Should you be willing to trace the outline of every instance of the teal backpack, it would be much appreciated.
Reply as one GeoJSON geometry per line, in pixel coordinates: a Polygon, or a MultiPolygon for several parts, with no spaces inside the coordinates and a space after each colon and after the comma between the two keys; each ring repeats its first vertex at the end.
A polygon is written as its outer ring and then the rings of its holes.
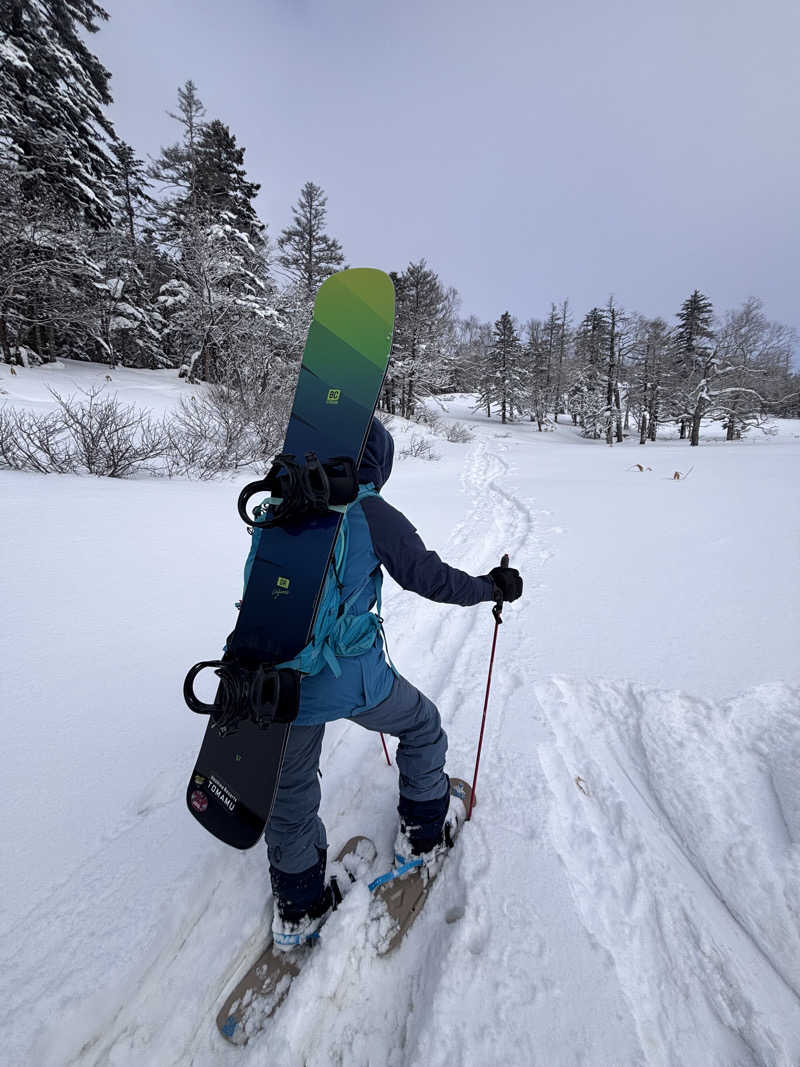
{"type": "MultiPolygon", "coordinates": [[[[366,576],[347,598],[343,598],[341,577],[349,546],[349,508],[366,497],[379,495],[371,483],[360,486],[356,500],[347,505],[331,506],[331,510],[343,512],[343,518],[335,544],[332,559],[327,571],[310,641],[293,659],[275,665],[275,669],[294,669],[304,675],[316,675],[327,665],[336,677],[341,677],[340,657],[361,655],[373,647],[378,632],[382,632],[381,605],[382,576],[380,570],[366,576]],[[376,604],[375,610],[355,614],[353,608],[359,597],[371,583],[373,587],[376,604]]],[[[244,584],[246,588],[261,536],[261,529],[256,526],[253,530],[251,547],[244,566],[244,584]]],[[[270,505],[266,500],[254,513],[256,518],[270,505]]]]}

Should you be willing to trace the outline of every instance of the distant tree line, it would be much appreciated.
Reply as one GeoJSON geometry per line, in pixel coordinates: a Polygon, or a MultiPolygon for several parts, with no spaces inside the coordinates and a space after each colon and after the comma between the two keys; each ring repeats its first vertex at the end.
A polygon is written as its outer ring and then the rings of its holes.
{"type": "MultiPolygon", "coordinates": [[[[210,382],[222,436],[232,408],[252,427],[285,419],[316,289],[346,262],[341,244],[327,232],[327,200],[321,187],[310,181],[302,187],[289,224],[273,242],[254,205],[260,186],[247,176],[244,148],[221,118],[209,119],[192,80],[178,90],[176,140],[147,165],[116,133],[107,114],[110,75],[84,42],[108,15],[92,0],[0,0],[0,359],[13,366],[69,358],[144,368],[174,368],[189,380],[210,382]]],[[[493,325],[459,315],[459,296],[421,259],[392,274],[398,298],[392,359],[380,405],[388,412],[414,418],[426,397],[449,391],[474,392],[489,417],[532,419],[541,431],[567,417],[587,436],[612,443],[635,431],[641,441],[653,440],[665,424],[678,424],[682,436],[697,444],[703,419],[720,419],[733,440],[771,413],[800,417],[800,383],[791,365],[796,338],[791,329],[768,321],[757,298],[717,317],[708,298],[695,289],[670,324],[621,309],[612,298],[575,323],[567,300],[552,305],[546,318],[517,322],[506,311],[493,325]]]]}
{"type": "Polygon", "coordinates": [[[614,444],[635,431],[641,444],[656,440],[660,427],[677,425],[680,437],[698,445],[703,419],[723,423],[728,441],[738,439],[750,428],[761,424],[771,415],[800,417],[800,378],[791,364],[798,337],[793,329],[768,320],[757,297],[746,300],[741,307],[715,317],[710,299],[695,289],[676,312],[674,324],[623,310],[610,298],[605,306],[592,308],[574,328],[567,301],[552,306],[547,320],[528,320],[522,330],[506,311],[491,328],[471,323],[465,345],[476,369],[475,384],[488,414],[494,406],[503,422],[524,416],[536,421],[540,431],[566,415],[588,437],[614,444]]]}

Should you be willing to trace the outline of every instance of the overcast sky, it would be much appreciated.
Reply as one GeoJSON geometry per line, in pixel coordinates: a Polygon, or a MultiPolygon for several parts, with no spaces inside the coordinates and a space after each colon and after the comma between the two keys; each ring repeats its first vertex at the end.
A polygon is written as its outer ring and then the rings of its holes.
{"type": "Polygon", "coordinates": [[[693,287],[705,291],[720,312],[753,294],[763,297],[768,317],[800,327],[800,4],[795,0],[531,0],[394,0],[104,0],[111,17],[91,43],[112,73],[113,116],[119,134],[144,156],[177,139],[179,128],[165,113],[175,108],[177,86],[192,77],[210,117],[223,119],[246,148],[248,176],[262,185],[258,208],[274,239],[288,222],[301,185],[311,178],[328,193],[329,231],[342,241],[349,265],[399,269],[422,256],[462,297],[462,313],[495,320],[506,308],[521,319],[546,315],[550,302],[569,297],[576,319],[612,294],[627,308],[672,317],[693,287]]]}

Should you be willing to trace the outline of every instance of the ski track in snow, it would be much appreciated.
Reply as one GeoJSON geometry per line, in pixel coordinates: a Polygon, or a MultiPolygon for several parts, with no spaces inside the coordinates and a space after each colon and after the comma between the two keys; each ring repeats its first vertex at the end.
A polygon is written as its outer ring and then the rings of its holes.
{"type": "Polygon", "coordinates": [[[784,741],[797,736],[797,691],[775,686],[720,708],[676,693],[661,693],[613,683],[580,685],[557,679],[536,688],[538,697],[551,711],[557,746],[541,753],[541,763],[557,801],[551,816],[552,835],[575,890],[575,897],[587,926],[612,954],[636,1017],[639,1036],[650,1064],[797,1064],[800,1053],[800,933],[798,923],[800,868],[797,846],[786,838],[786,822],[762,775],[732,759],[724,750],[731,737],[720,724],[740,711],[753,736],[736,739],[753,744],[762,717],[781,704],[784,741]],[[674,776],[682,754],[676,749],[693,743],[702,748],[706,776],[674,776]],[[738,832],[736,839],[716,839],[706,819],[720,808],[729,812],[738,832]],[[671,716],[682,720],[683,730],[676,745],[663,722],[671,716]],[[756,811],[767,807],[752,823],[741,818],[743,793],[756,811]],[[764,828],[772,828],[778,839],[763,847],[764,828]],[[772,856],[784,854],[785,868],[776,872],[772,856]],[[570,788],[577,770],[584,790],[570,788]]]}
{"type": "MultiPolygon", "coordinates": [[[[800,689],[774,683],[722,703],[626,682],[548,677],[536,640],[547,623],[548,565],[558,555],[563,521],[519,488],[520,441],[482,425],[464,452],[461,487],[465,508],[440,555],[471,573],[486,573],[506,551],[525,577],[525,598],[506,608],[500,634],[475,811],[406,940],[389,960],[376,957],[366,888],[357,885],[325,929],[324,939],[266,1032],[245,1049],[231,1048],[217,1034],[214,1019],[222,998],[253,961],[272,911],[262,850],[240,855],[194,830],[183,810],[184,784],[195,749],[175,746],[81,868],[66,872],[53,893],[3,936],[0,1000],[6,1007],[9,1063],[46,1067],[258,1065],[475,1065],[726,1067],[795,1067],[800,1061],[800,731],[797,720],[800,689]]],[[[448,770],[471,779],[493,628],[489,605],[466,611],[424,602],[387,585],[385,605],[389,650],[399,668],[438,704],[450,739],[448,770]]],[[[396,769],[387,767],[376,736],[344,721],[328,728],[322,759],[324,817],[334,852],[351,834],[366,833],[376,841],[381,870],[389,865],[396,824],[396,769]]]]}

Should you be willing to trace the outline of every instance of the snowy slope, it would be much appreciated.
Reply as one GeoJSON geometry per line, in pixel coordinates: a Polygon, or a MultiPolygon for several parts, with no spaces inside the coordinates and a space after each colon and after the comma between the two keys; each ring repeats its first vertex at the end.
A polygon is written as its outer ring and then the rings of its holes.
{"type": "MultiPolygon", "coordinates": [[[[220,1000],[254,957],[271,911],[264,852],[236,853],[206,836],[183,810],[183,793],[204,725],[183,706],[179,689],[188,664],[215,653],[231,624],[247,537],[233,507],[239,483],[129,482],[0,472],[3,543],[0,701],[4,722],[0,1000],[4,1018],[1,1062],[16,1065],[426,1064],[609,1065],[800,1064],[800,578],[798,567],[800,424],[783,423],[779,436],[691,450],[678,441],[610,449],[581,441],[568,426],[540,436],[530,424],[503,427],[472,414],[464,397],[451,399],[447,417],[470,422],[476,438],[461,446],[437,440],[440,461],[402,460],[386,491],[449,562],[483,573],[507,550],[526,578],[526,597],[505,611],[475,814],[403,948],[389,960],[377,960],[369,944],[366,889],[352,892],[265,1038],[240,1051],[220,1040],[213,1020],[220,1000]],[[688,481],[670,478],[694,463],[688,481]]],[[[396,664],[437,701],[449,731],[451,771],[471,774],[492,628],[489,608],[456,609],[421,601],[387,583],[384,612],[396,664]]],[[[329,728],[323,755],[323,812],[333,850],[355,832],[369,833],[387,861],[394,833],[396,772],[386,766],[375,737],[347,723],[329,728]]],[[[41,402],[37,370],[0,382],[16,402],[41,402]]],[[[154,407],[169,407],[182,387],[172,376],[153,374],[154,407]]]]}

